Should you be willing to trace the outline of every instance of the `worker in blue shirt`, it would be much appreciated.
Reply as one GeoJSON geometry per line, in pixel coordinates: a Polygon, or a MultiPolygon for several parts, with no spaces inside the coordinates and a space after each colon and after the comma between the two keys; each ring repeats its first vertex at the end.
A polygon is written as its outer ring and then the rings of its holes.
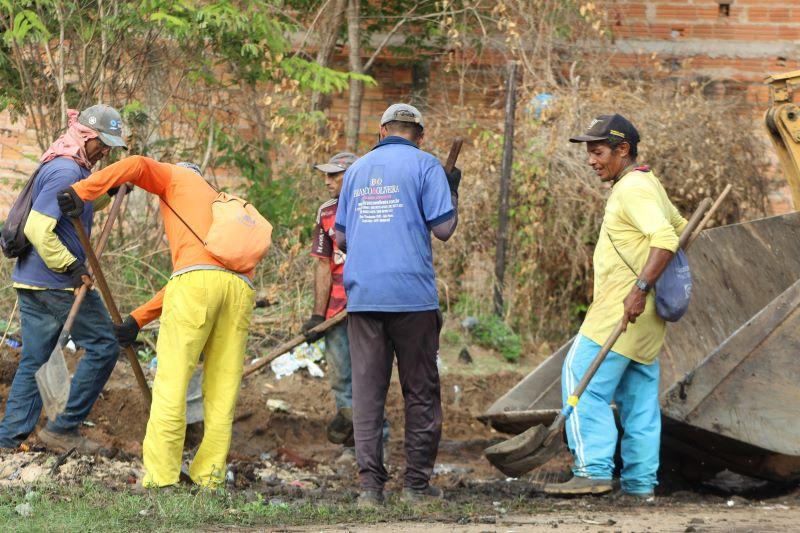
{"type": "Polygon", "coordinates": [[[380,143],[346,170],[336,217],[335,232],[339,247],[347,252],[344,274],[347,304],[353,387],[353,419],[357,460],[362,488],[358,503],[364,507],[373,507],[383,502],[383,487],[389,477],[383,463],[382,430],[384,407],[395,354],[405,403],[405,446],[407,466],[402,497],[411,502],[442,497],[441,490],[429,484],[441,435],[442,419],[440,385],[437,364],[441,318],[433,262],[431,234],[444,242],[454,233],[457,223],[457,193],[462,173],[456,168],[448,176],[435,156],[418,149],[424,135],[423,117],[414,106],[395,103],[384,112],[380,125],[380,143]]]}

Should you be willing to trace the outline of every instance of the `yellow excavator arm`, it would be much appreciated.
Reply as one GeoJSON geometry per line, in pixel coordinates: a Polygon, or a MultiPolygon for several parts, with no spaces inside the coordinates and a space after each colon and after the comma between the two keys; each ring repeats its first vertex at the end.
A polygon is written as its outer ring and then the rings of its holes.
{"type": "Polygon", "coordinates": [[[787,73],[770,76],[766,81],[770,88],[771,104],[765,115],[765,121],[768,132],[776,151],[788,183],[790,187],[795,209],[800,209],[800,107],[792,102],[792,94],[795,88],[800,88],[800,69],[787,73]]]}

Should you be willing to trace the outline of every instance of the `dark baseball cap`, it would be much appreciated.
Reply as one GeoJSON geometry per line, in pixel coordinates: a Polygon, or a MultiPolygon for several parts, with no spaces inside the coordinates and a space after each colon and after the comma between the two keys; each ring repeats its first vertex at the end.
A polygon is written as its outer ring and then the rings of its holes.
{"type": "Polygon", "coordinates": [[[338,173],[344,171],[355,162],[359,158],[355,154],[348,152],[340,152],[331,157],[328,163],[315,165],[315,168],[325,173],[330,174],[338,173]]]}
{"type": "Polygon", "coordinates": [[[97,104],[82,111],[79,116],[78,121],[82,124],[96,131],[100,139],[106,146],[113,147],[119,147],[127,149],[126,143],[122,137],[122,119],[120,114],[116,109],[104,104],[97,104]]]}
{"type": "Polygon", "coordinates": [[[604,140],[615,139],[621,141],[625,141],[632,145],[636,145],[640,139],[638,131],[629,120],[619,114],[611,115],[600,115],[594,118],[585,134],[572,137],[568,140],[573,143],[591,142],[604,140]]]}

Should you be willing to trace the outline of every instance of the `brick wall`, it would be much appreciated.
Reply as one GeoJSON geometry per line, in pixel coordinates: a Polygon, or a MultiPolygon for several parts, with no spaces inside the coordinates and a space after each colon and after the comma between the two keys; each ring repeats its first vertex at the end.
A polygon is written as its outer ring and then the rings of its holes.
{"type": "Polygon", "coordinates": [[[773,73],[800,69],[800,0],[668,0],[662,1],[612,0],[607,3],[610,29],[613,33],[616,53],[612,61],[621,66],[644,68],[657,61],[670,76],[726,79],[731,88],[746,91],[749,98],[754,104],[767,104],[769,91],[762,83],[765,77],[773,73]]]}

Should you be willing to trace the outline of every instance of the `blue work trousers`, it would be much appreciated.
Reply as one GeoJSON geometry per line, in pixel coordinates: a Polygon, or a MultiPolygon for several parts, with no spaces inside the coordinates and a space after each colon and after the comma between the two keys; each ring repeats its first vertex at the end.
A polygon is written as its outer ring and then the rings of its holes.
{"type": "MultiPolygon", "coordinates": [[[[611,405],[612,401],[617,405],[623,432],[620,446],[622,460],[621,483],[623,491],[634,494],[650,493],[657,484],[661,423],[658,394],[659,388],[659,361],[645,366],[611,350],[597,371],[568,420],[566,426],[569,447],[574,457],[574,476],[598,479],[611,479],[614,471],[614,456],[618,439],[618,433],[611,405]]],[[[602,347],[579,333],[568,353],[562,369],[562,401],[566,404],[568,398],[602,347]]]]}
{"type": "MultiPolygon", "coordinates": [[[[327,332],[325,338],[325,351],[329,380],[332,389],[337,410],[343,408],[352,408],[353,403],[352,396],[352,376],[350,348],[347,330],[347,324],[346,320],[330,328],[327,332]]],[[[383,430],[383,439],[386,443],[389,438],[389,425],[388,420],[384,419],[383,430]]]]}
{"type": "MultiPolygon", "coordinates": [[[[23,342],[21,358],[10,389],[3,419],[0,423],[0,447],[17,447],[33,431],[39,419],[43,405],[35,379],[35,373],[49,358],[55,346],[74,299],[73,292],[64,290],[39,290],[17,289],[23,342]]],[[[71,335],[77,345],[85,349],[85,353],[79,362],[72,379],[69,397],[64,411],[53,421],[48,421],[47,428],[53,432],[64,433],[75,431],[86,418],[108,379],[118,358],[119,348],[108,312],[96,291],[90,290],[83,301],[72,328],[71,335]]]]}

